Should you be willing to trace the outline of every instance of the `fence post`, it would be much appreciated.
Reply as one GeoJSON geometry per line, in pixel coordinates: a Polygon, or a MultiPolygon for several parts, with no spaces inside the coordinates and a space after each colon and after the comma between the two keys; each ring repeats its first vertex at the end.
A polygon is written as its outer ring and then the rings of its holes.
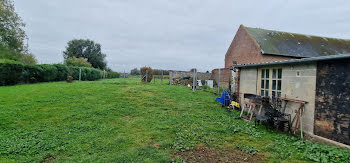
{"type": "Polygon", "coordinates": [[[148,71],[146,69],[146,84],[148,81],[148,71]]]}
{"type": "Polygon", "coordinates": [[[197,81],[197,73],[196,75],[197,71],[196,69],[193,69],[193,91],[197,90],[196,89],[197,81]]]}
{"type": "Polygon", "coordinates": [[[161,86],[163,83],[163,77],[164,79],[163,74],[163,69],[162,71],[162,75],[161,82],[161,86]]]}
{"type": "Polygon", "coordinates": [[[81,81],[81,67],[79,70],[79,81],[81,81]]]}
{"type": "Polygon", "coordinates": [[[218,95],[220,95],[220,87],[221,73],[221,69],[219,69],[218,76],[218,95]]]}

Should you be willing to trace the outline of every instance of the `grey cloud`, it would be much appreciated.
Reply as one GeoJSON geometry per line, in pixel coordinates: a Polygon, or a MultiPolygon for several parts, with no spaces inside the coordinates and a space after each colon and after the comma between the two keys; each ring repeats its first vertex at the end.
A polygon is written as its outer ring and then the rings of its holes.
{"type": "Polygon", "coordinates": [[[133,68],[147,65],[156,68],[188,70],[196,66],[201,72],[224,66],[224,56],[240,23],[248,26],[300,33],[333,37],[350,38],[349,24],[350,10],[348,1],[318,1],[314,0],[306,1],[277,0],[257,1],[250,0],[244,1],[222,0],[152,0],[145,1],[125,0],[42,0],[15,0],[15,7],[27,25],[26,30],[29,37],[30,49],[37,57],[41,63],[55,63],[63,61],[62,53],[68,41],[75,38],[89,38],[102,44],[103,50],[107,55],[108,66],[117,71],[128,71],[133,68]]]}

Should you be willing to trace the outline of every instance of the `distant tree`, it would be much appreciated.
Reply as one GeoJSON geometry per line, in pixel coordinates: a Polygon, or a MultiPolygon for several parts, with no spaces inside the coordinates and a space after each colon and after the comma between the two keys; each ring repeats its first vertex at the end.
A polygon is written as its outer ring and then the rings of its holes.
{"type": "Polygon", "coordinates": [[[26,35],[24,30],[22,29],[26,26],[25,25],[20,17],[15,11],[14,4],[12,0],[0,0],[0,44],[19,53],[26,52],[27,48],[24,44],[24,40],[26,39],[26,35]]]}
{"type": "Polygon", "coordinates": [[[22,54],[11,49],[0,43],[0,59],[8,59],[18,61],[20,61],[21,57],[22,54]]]}
{"type": "Polygon", "coordinates": [[[68,58],[65,60],[65,64],[68,66],[72,66],[85,67],[92,67],[92,65],[85,59],[81,57],[79,58],[77,58],[73,56],[73,57],[68,58]]]}
{"type": "Polygon", "coordinates": [[[105,70],[108,72],[113,72],[113,70],[109,67],[108,66],[105,70]]]}
{"type": "Polygon", "coordinates": [[[130,71],[130,75],[140,75],[141,74],[140,70],[139,70],[136,68],[135,68],[130,71]]]}
{"type": "Polygon", "coordinates": [[[167,70],[158,69],[154,69],[153,71],[154,73],[152,74],[157,75],[163,75],[161,74],[165,75],[169,75],[169,71],[167,70]]]}
{"type": "Polygon", "coordinates": [[[107,64],[106,65],[105,59],[106,55],[101,52],[101,45],[91,40],[78,39],[80,40],[75,39],[68,42],[68,45],[63,53],[64,59],[71,58],[69,57],[74,57],[81,58],[79,57],[85,58],[90,64],[91,62],[92,67],[101,69],[105,69],[107,64]]]}
{"type": "Polygon", "coordinates": [[[21,62],[24,64],[37,64],[37,61],[34,55],[32,54],[22,54],[21,57],[21,62]]]}

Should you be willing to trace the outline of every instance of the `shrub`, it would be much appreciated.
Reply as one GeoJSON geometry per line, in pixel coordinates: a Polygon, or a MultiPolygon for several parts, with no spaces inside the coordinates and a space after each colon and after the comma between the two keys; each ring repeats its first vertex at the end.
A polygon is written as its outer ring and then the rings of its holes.
{"type": "Polygon", "coordinates": [[[117,72],[106,72],[106,78],[119,78],[120,76],[121,75],[117,72]]]}
{"type": "Polygon", "coordinates": [[[97,80],[101,78],[100,73],[101,75],[101,71],[97,69],[91,68],[89,68],[90,73],[88,77],[88,80],[93,81],[93,80],[97,80]]]}
{"type": "Polygon", "coordinates": [[[66,59],[65,62],[66,65],[69,66],[85,67],[92,67],[91,63],[90,63],[85,59],[81,57],[79,58],[74,57],[70,57],[66,59]]]}
{"type": "Polygon", "coordinates": [[[22,54],[21,57],[21,59],[20,59],[23,64],[37,64],[37,61],[34,55],[32,54],[22,54]]]}
{"type": "Polygon", "coordinates": [[[0,43],[0,59],[5,59],[9,60],[20,61],[21,58],[21,54],[5,46],[0,43]]]}
{"type": "Polygon", "coordinates": [[[34,83],[39,82],[44,80],[43,77],[43,71],[44,71],[42,67],[38,65],[24,65],[24,67],[21,79],[23,81],[21,82],[30,83],[34,83]]]}
{"type": "Polygon", "coordinates": [[[4,59],[0,59],[0,85],[11,85],[16,84],[20,82],[20,78],[22,74],[23,70],[23,66],[21,63],[11,60],[4,59]]]}
{"type": "Polygon", "coordinates": [[[73,66],[69,66],[68,69],[68,74],[73,77],[74,80],[78,80],[79,78],[79,69],[81,68],[73,66]]]}
{"type": "Polygon", "coordinates": [[[46,64],[43,64],[39,66],[43,69],[42,76],[42,78],[41,82],[45,82],[54,81],[57,77],[58,70],[57,69],[55,66],[46,64]]]}
{"type": "Polygon", "coordinates": [[[57,69],[57,75],[55,80],[58,81],[62,81],[66,80],[69,75],[69,73],[68,66],[61,64],[54,64],[53,67],[54,65],[57,69]]]}
{"type": "Polygon", "coordinates": [[[141,70],[141,78],[142,76],[141,81],[143,82],[151,82],[153,77],[153,71],[151,67],[142,67],[141,70]],[[146,80],[147,78],[147,81],[146,80]]]}
{"type": "Polygon", "coordinates": [[[73,77],[73,79],[78,80],[79,78],[79,72],[81,68],[81,80],[87,81],[85,80],[87,80],[91,81],[100,79],[101,77],[101,71],[97,69],[93,68],[79,67],[69,67],[69,75],[73,77]]]}

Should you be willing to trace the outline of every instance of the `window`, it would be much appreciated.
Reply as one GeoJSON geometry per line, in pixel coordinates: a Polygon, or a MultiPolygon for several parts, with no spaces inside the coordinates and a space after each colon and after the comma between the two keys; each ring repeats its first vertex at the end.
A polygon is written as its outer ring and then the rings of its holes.
{"type": "Polygon", "coordinates": [[[269,75],[270,77],[269,69],[261,69],[261,85],[260,89],[261,87],[260,95],[263,96],[269,96],[269,82],[270,84],[269,75]]]}
{"type": "Polygon", "coordinates": [[[262,96],[281,97],[282,81],[282,69],[278,68],[272,68],[270,69],[261,69],[260,72],[260,95],[262,96]]]}

